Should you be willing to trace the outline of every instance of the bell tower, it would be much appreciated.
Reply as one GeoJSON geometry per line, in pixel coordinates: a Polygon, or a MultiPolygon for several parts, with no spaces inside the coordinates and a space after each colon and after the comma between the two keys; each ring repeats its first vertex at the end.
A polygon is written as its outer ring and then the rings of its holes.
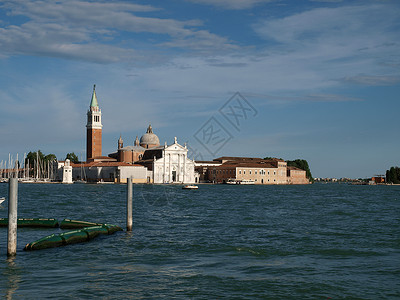
{"type": "Polygon", "coordinates": [[[102,154],[102,130],[101,111],[99,107],[96,95],[95,88],[96,87],[94,84],[93,92],[89,109],[87,113],[87,126],[86,124],[87,132],[87,147],[86,156],[88,161],[96,157],[100,157],[102,154]]]}

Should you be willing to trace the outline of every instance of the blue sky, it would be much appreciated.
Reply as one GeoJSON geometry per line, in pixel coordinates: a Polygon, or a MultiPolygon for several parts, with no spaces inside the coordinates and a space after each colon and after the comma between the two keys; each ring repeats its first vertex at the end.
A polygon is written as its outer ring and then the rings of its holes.
{"type": "Polygon", "coordinates": [[[175,135],[180,143],[188,142],[194,158],[205,160],[220,156],[280,157],[287,160],[299,158],[308,159],[314,177],[368,177],[382,173],[391,166],[399,164],[400,24],[400,2],[396,0],[345,1],[335,0],[294,1],[283,0],[210,0],[132,1],[44,1],[0,1],[0,160],[8,160],[8,154],[15,156],[39,149],[46,154],[54,153],[61,161],[69,151],[85,158],[86,115],[94,83],[103,116],[103,156],[116,150],[118,137],[122,135],[125,145],[133,144],[135,137],[144,133],[150,121],[161,142],[172,143],[175,135]],[[210,128],[221,135],[211,139],[206,133],[210,128]],[[233,111],[243,104],[242,112],[233,111]],[[226,108],[231,108],[234,114],[227,114],[226,108]]]}

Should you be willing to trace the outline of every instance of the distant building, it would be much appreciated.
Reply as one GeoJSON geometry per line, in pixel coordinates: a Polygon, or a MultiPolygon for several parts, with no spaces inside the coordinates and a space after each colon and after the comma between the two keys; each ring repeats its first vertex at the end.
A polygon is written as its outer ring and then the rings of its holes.
{"type": "Polygon", "coordinates": [[[121,183],[126,182],[128,178],[132,178],[132,182],[137,183],[193,183],[198,181],[199,179],[194,170],[194,161],[187,158],[187,154],[188,150],[186,146],[178,145],[176,137],[173,144],[161,146],[157,135],[153,131],[153,127],[149,125],[146,132],[141,136],[140,141],[137,136],[133,146],[124,146],[124,142],[121,135],[118,141],[118,145],[117,152],[112,153],[107,156],[102,156],[102,114],[98,102],[94,86],[89,108],[87,112],[87,136],[86,140],[87,144],[87,149],[86,162],[78,164],[70,164],[69,161],[59,163],[59,169],[70,169],[71,180],[81,180],[91,182],[117,182],[121,183]]]}
{"type": "Polygon", "coordinates": [[[306,178],[306,171],[298,168],[296,167],[289,166],[288,168],[287,166],[287,178],[288,184],[308,184],[309,182],[308,178],[306,178]]]}
{"type": "Polygon", "coordinates": [[[153,183],[195,183],[199,182],[199,176],[195,172],[195,161],[188,159],[188,150],[186,146],[178,144],[176,136],[173,144],[169,145],[165,144],[164,146],[155,147],[145,151],[143,159],[136,163],[147,167],[147,169],[153,171],[153,183]]]}
{"type": "Polygon", "coordinates": [[[101,157],[102,153],[102,128],[101,111],[99,107],[96,95],[95,88],[94,84],[93,91],[91,101],[89,109],[87,113],[87,126],[86,124],[87,132],[87,144],[86,157],[88,162],[101,157]]]}
{"type": "Polygon", "coordinates": [[[72,181],[73,176],[72,171],[73,169],[70,163],[70,161],[68,158],[65,162],[64,166],[62,168],[63,176],[62,183],[70,184],[73,183],[73,179],[72,181]]]}
{"type": "Polygon", "coordinates": [[[144,133],[139,142],[137,135],[133,146],[128,146],[124,147],[124,143],[121,135],[118,141],[118,149],[116,153],[109,154],[109,157],[116,159],[119,162],[131,163],[132,164],[142,159],[145,152],[147,150],[158,147],[160,145],[158,136],[154,132],[150,124],[145,134],[144,133]]]}
{"type": "Polygon", "coordinates": [[[206,181],[217,183],[226,183],[229,181],[251,181],[257,184],[262,184],[266,185],[271,184],[307,184],[310,182],[306,177],[306,171],[291,167],[287,167],[287,163],[280,159],[276,159],[266,160],[259,158],[233,157],[221,157],[214,160],[217,163],[214,165],[209,162],[202,162],[198,165],[196,164],[196,170],[208,180],[206,181]]]}
{"type": "Polygon", "coordinates": [[[72,172],[67,172],[71,179],[66,174],[62,175],[63,181],[80,180],[91,182],[110,182],[125,183],[130,177],[134,183],[183,183],[181,184],[204,182],[225,183],[231,180],[250,181],[256,184],[309,184],[305,171],[292,167],[288,167],[286,162],[281,159],[267,159],[244,157],[220,157],[210,161],[196,161],[188,159],[188,150],[186,146],[179,145],[175,136],[173,144],[160,146],[159,137],[154,133],[151,124],[139,140],[137,135],[132,146],[125,146],[121,135],[117,142],[117,151],[106,156],[102,156],[102,114],[98,102],[94,86],[89,108],[87,112],[87,122],[86,126],[87,134],[87,148],[86,163],[71,164],[67,161],[59,163],[59,169],[68,170],[72,168],[72,172]]]}
{"type": "Polygon", "coordinates": [[[376,184],[380,184],[385,183],[385,177],[383,176],[375,176],[371,178],[371,181],[375,182],[376,184]]]}

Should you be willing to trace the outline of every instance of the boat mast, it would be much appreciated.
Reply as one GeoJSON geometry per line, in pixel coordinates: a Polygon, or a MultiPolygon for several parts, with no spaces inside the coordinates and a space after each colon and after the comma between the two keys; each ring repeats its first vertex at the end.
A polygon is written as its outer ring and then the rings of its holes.
{"type": "Polygon", "coordinates": [[[37,154],[36,157],[37,155],[36,159],[37,157],[36,162],[36,180],[38,180],[39,176],[39,166],[38,159],[39,159],[38,155],[38,151],[35,153],[37,154]]]}

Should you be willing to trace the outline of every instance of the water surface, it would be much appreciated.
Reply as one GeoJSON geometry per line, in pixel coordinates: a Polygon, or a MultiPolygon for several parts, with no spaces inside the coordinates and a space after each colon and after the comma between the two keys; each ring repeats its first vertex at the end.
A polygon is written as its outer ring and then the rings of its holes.
{"type": "MultiPolygon", "coordinates": [[[[197,191],[182,190],[180,186],[164,185],[134,185],[134,228],[132,233],[120,232],[110,236],[101,236],[87,243],[30,252],[21,251],[26,244],[49,234],[63,232],[59,229],[18,229],[18,246],[16,258],[11,260],[6,257],[7,228],[0,228],[0,289],[2,296],[17,299],[41,299],[50,298],[77,299],[93,298],[110,299],[136,298],[140,299],[177,298],[210,299],[225,298],[234,299],[253,298],[276,299],[339,299],[347,298],[364,299],[400,299],[400,186],[353,186],[334,184],[306,186],[252,186],[200,185],[197,191]]],[[[126,226],[126,185],[44,184],[19,184],[19,217],[67,218],[126,226]]],[[[8,184],[0,184],[0,196],[8,196],[8,184]]],[[[0,217],[7,217],[7,202],[0,205],[0,217]]]]}

